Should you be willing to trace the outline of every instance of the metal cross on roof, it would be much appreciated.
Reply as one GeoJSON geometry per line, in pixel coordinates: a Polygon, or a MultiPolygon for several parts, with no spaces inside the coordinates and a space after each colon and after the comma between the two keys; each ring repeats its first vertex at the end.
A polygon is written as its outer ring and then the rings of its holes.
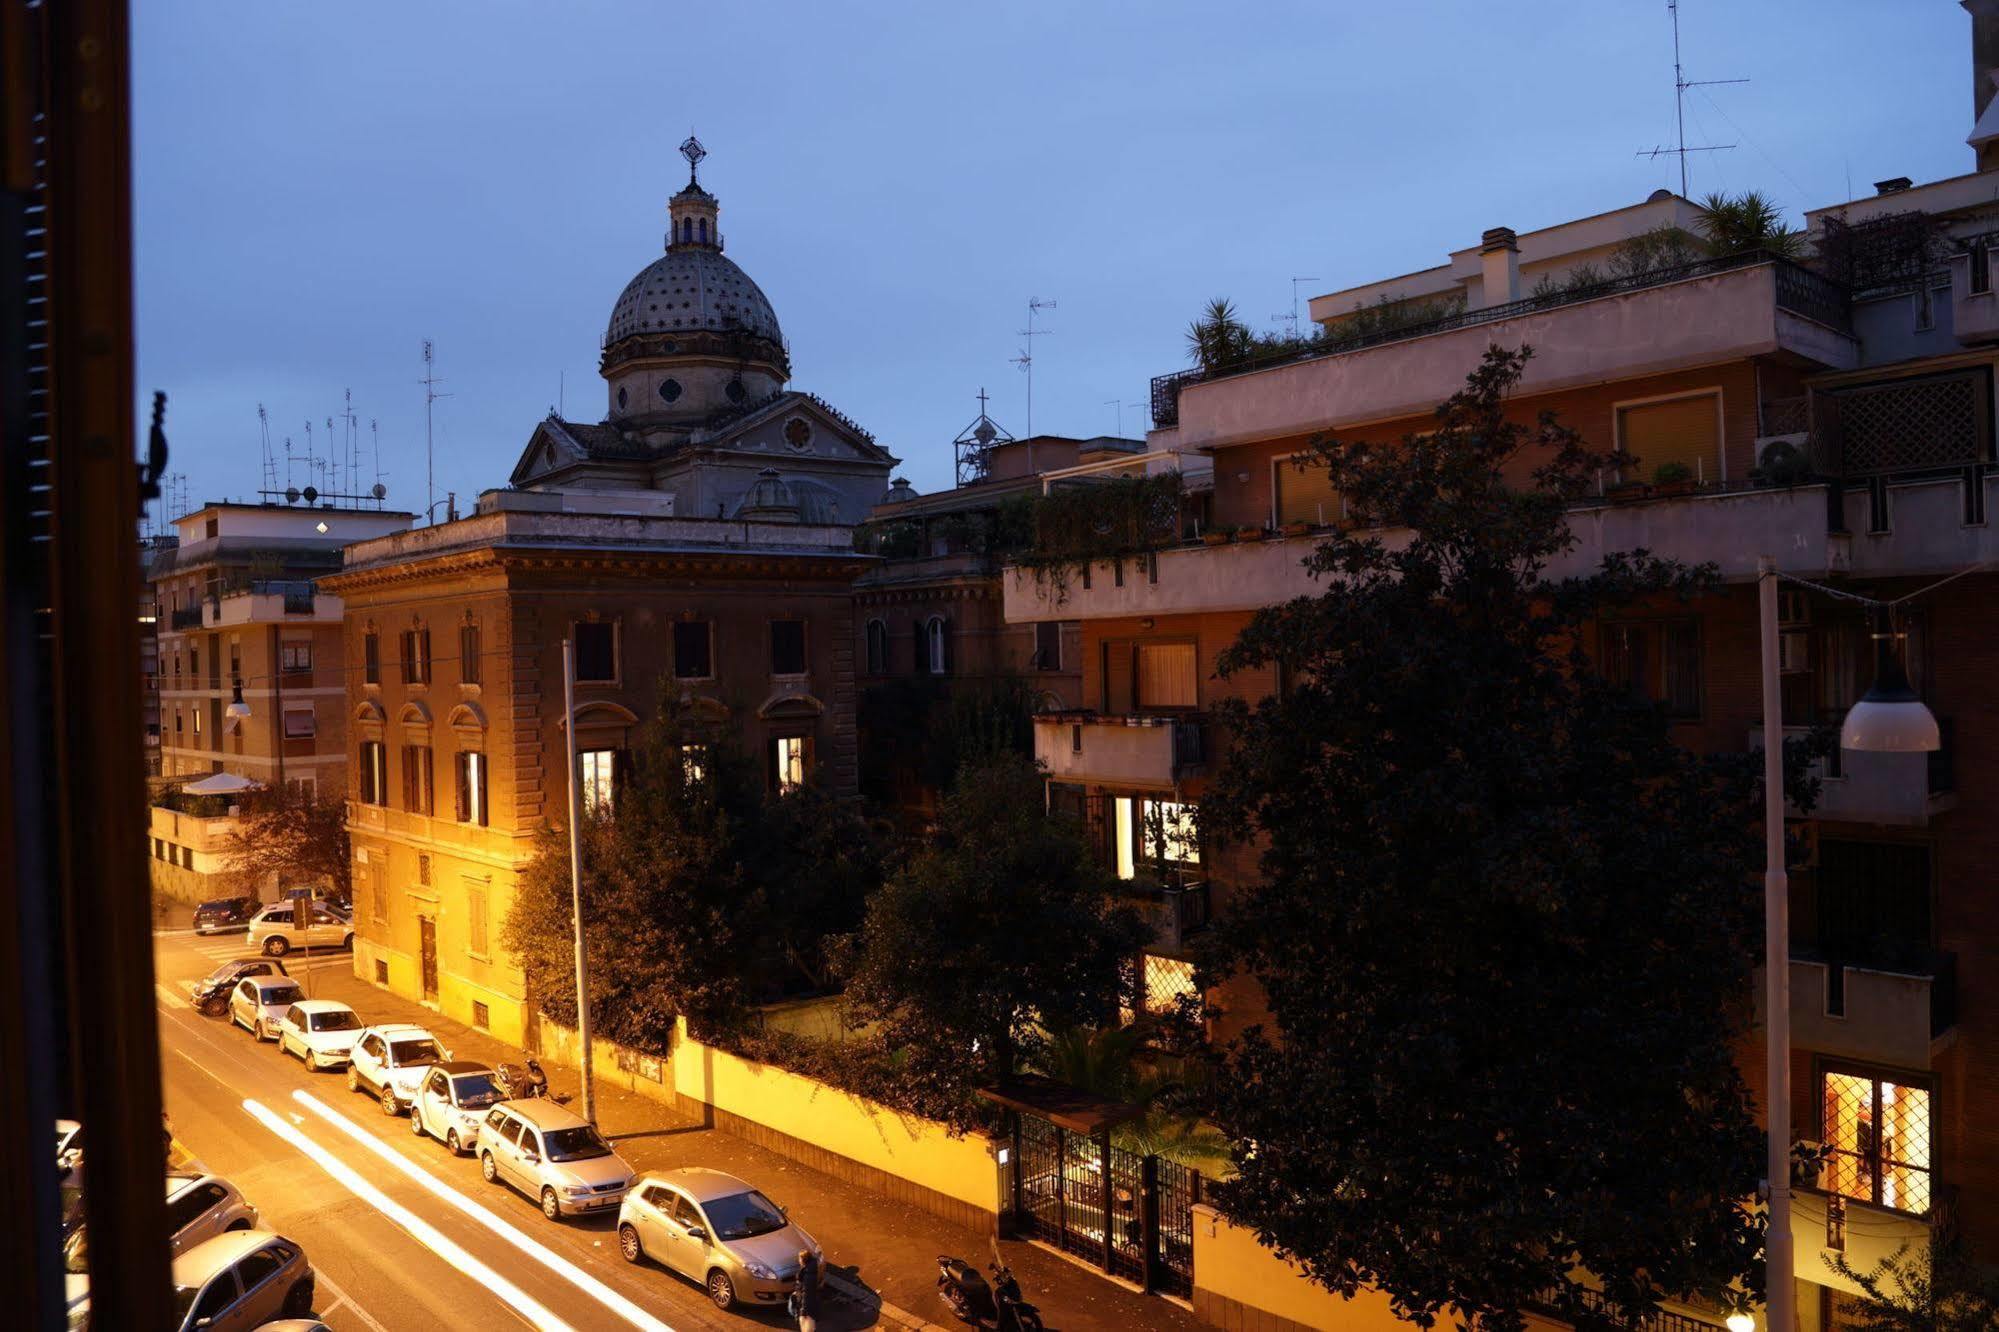
{"type": "Polygon", "coordinates": [[[690,164],[690,183],[698,180],[698,164],[708,154],[696,136],[691,134],[679,147],[679,152],[690,164]]]}

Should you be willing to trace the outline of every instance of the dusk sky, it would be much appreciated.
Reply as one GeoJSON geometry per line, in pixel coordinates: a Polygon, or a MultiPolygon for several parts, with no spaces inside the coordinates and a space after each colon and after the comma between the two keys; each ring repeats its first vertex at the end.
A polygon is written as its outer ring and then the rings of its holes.
{"type": "MultiPolygon", "coordinates": [[[[1674,138],[1670,25],[1664,0],[1219,4],[290,4],[182,0],[134,7],[138,386],[169,392],[169,437],[191,501],[253,497],[260,484],[258,403],[268,406],[274,449],[327,454],[324,424],[351,388],[371,485],[370,419],[380,422],[381,468],[396,507],[425,505],[422,339],[437,343],[436,496],[497,488],[561,388],[569,418],[603,419],[597,345],[619,290],[661,251],[667,198],[687,177],[676,147],[693,128],[710,151],[700,178],[719,197],[728,251],[772,300],[791,348],[794,380],[872,430],[923,492],[950,484],[952,438],[973,418],[981,385],[1001,426],[1026,433],[1026,378],[1015,365],[1029,296],[1058,301],[1035,348],[1033,427],[1042,433],[1102,434],[1143,432],[1148,379],[1184,365],[1183,329],[1207,299],[1226,295],[1260,328],[1301,298],[1432,265],[1494,225],[1524,231],[1637,202],[1678,177],[1674,160],[1634,154],[1674,138]]],[[[1760,188],[1798,216],[1896,175],[1929,180],[1972,169],[1969,19],[1953,0],[1683,0],[1686,76],[1753,80],[1688,93],[1687,141],[1740,145],[1692,159],[1691,193],[1760,188]]]]}

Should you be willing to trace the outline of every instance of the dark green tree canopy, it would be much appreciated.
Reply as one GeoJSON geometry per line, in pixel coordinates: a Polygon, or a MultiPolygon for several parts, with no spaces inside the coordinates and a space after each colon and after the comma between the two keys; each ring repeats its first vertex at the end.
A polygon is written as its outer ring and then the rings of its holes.
{"type": "MultiPolygon", "coordinates": [[[[1531,352],[1493,348],[1425,433],[1385,447],[1318,439],[1312,459],[1359,514],[1379,525],[1330,538],[1311,559],[1325,591],[1260,613],[1222,662],[1226,673],[1279,664],[1283,695],[1224,710],[1231,758],[1201,809],[1207,830],[1260,845],[1261,882],[1238,893],[1201,972],[1205,985],[1245,972],[1267,999],[1270,1019],[1214,1053],[1208,1111],[1236,1142],[1237,1176],[1217,1190],[1221,1208],[1341,1293],[1374,1284],[1420,1325],[1451,1316],[1492,1329],[1518,1328],[1520,1306],[1549,1292],[1573,1302],[1572,1268],[1594,1272],[1613,1310],[1642,1311],[1664,1293],[1709,1292],[1758,1277],[1759,1227],[1749,1208],[1760,1174],[1760,1137],[1733,1056],[1761,943],[1756,774],[1742,755],[1703,759],[1673,744],[1660,709],[1607,687],[1579,648],[1592,616],[1643,597],[1697,596],[1712,578],[1633,551],[1587,577],[1546,582],[1548,563],[1571,545],[1564,508],[1592,491],[1605,458],[1547,413],[1530,425],[1506,419],[1505,402],[1531,352]]],[[[1578,1325],[1608,1325],[1572,1304],[1578,1325]]]]}
{"type": "Polygon", "coordinates": [[[1042,776],[1032,760],[1000,751],[965,766],[942,803],[935,838],[898,868],[868,903],[865,923],[843,960],[850,1011],[857,1021],[878,1023],[886,1046],[907,1054],[913,1076],[973,1089],[1016,1071],[1023,1047],[1033,1045],[1040,1029],[1107,1022],[1115,1018],[1129,964],[1147,936],[1136,910],[1115,900],[1113,879],[1092,854],[1079,826],[1066,817],[1045,814],[1042,776]]]}

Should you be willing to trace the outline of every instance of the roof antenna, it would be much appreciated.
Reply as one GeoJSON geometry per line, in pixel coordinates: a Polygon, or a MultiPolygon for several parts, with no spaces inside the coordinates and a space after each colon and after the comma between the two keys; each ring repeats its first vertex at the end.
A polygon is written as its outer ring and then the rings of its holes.
{"type": "Polygon", "coordinates": [[[1299,302],[1299,283],[1321,280],[1315,277],[1306,276],[1291,278],[1292,294],[1292,307],[1288,316],[1280,314],[1271,316],[1274,322],[1286,324],[1289,338],[1295,341],[1298,337],[1298,332],[1300,325],[1299,302]]]}
{"type": "Polygon", "coordinates": [[[1694,152],[1720,151],[1734,148],[1735,144],[1688,147],[1684,140],[1684,92],[1691,87],[1750,82],[1745,78],[1688,81],[1684,77],[1681,63],[1678,16],[1678,0],[1667,0],[1673,35],[1677,147],[1656,146],[1653,150],[1640,150],[1636,155],[1655,159],[1662,155],[1676,155],[1679,159],[1680,185],[1679,194],[1682,199],[1687,197],[1688,183],[1686,154],[1694,152]]]}
{"type": "Polygon", "coordinates": [[[426,525],[431,521],[435,506],[434,485],[434,451],[432,417],[432,404],[438,399],[452,395],[436,393],[435,385],[444,381],[434,376],[434,341],[426,337],[422,343],[422,357],[425,369],[424,377],[420,382],[426,387],[426,441],[427,483],[425,519],[426,525]]]}
{"type": "Polygon", "coordinates": [[[271,446],[267,410],[260,401],[257,408],[260,425],[262,460],[262,488],[266,495],[277,491],[276,461],[271,446]]]}
{"type": "Polygon", "coordinates": [[[1032,341],[1035,337],[1047,335],[1054,330],[1035,329],[1034,323],[1037,312],[1043,309],[1058,308],[1055,300],[1042,300],[1031,297],[1027,303],[1028,317],[1028,327],[1017,334],[1028,340],[1016,358],[1009,358],[1027,374],[1026,428],[1029,439],[1034,436],[1032,425],[1032,392],[1033,366],[1032,341]]]}

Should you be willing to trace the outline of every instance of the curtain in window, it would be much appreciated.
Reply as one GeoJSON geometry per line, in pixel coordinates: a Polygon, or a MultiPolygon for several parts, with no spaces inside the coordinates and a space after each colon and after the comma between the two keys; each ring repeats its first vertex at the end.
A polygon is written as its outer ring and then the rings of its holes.
{"type": "Polygon", "coordinates": [[[1198,704],[1197,647],[1190,643],[1139,644],[1136,655],[1136,678],[1138,702],[1141,707],[1175,708],[1195,708],[1198,704]]]}

